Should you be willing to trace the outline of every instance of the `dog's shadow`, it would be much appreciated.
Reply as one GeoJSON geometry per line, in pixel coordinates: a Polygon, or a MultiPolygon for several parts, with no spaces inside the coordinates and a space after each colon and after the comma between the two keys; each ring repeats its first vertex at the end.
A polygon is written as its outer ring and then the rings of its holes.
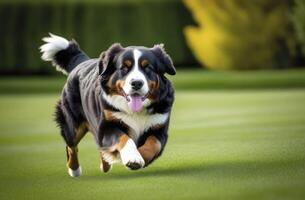
{"type": "Polygon", "coordinates": [[[84,175],[83,174],[82,179],[89,180],[102,180],[113,179],[111,180],[118,179],[116,180],[125,179],[123,180],[130,179],[138,179],[152,177],[167,177],[183,175],[191,173],[199,173],[206,170],[207,166],[206,168],[204,165],[194,165],[196,166],[183,167],[171,166],[167,168],[160,168],[156,169],[156,168],[152,169],[146,168],[141,170],[135,171],[130,171],[126,168],[126,172],[122,173],[123,172],[113,172],[111,171],[107,173],[104,174],[100,174],[103,172],[99,172],[89,175],[84,175]]]}
{"type": "Polygon", "coordinates": [[[126,168],[126,172],[119,171],[115,171],[104,174],[101,174],[101,172],[97,172],[93,174],[89,175],[83,175],[82,179],[90,181],[95,180],[101,181],[102,180],[126,180],[147,178],[160,177],[168,177],[191,176],[201,178],[205,178],[210,176],[215,177],[220,176],[223,178],[241,177],[246,177],[250,175],[256,175],[262,177],[271,176],[277,173],[283,169],[278,166],[282,166],[284,164],[288,165],[290,164],[292,168],[294,167],[298,168],[300,166],[304,163],[296,160],[286,161],[287,162],[272,160],[274,161],[242,161],[234,162],[212,163],[193,163],[192,165],[188,164],[182,165],[181,163],[177,165],[171,165],[166,168],[147,168],[137,171],[128,171],[126,168]]]}

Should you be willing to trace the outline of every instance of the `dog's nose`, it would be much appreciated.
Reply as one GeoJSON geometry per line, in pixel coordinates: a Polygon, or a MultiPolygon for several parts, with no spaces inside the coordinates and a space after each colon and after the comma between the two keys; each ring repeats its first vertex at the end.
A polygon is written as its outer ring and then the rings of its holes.
{"type": "Polygon", "coordinates": [[[137,90],[141,89],[144,84],[145,83],[141,80],[132,80],[130,84],[131,84],[133,90],[137,90]]]}

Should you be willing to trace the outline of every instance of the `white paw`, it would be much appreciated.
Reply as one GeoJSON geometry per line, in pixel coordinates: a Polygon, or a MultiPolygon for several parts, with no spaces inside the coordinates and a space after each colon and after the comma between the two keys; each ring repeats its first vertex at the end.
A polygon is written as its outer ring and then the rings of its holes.
{"type": "Polygon", "coordinates": [[[138,151],[136,146],[132,139],[128,139],[128,140],[125,145],[120,152],[121,160],[124,165],[130,169],[134,170],[142,168],[145,164],[145,162],[141,155],[138,151]]]}
{"type": "Polygon", "coordinates": [[[70,168],[68,168],[68,172],[71,177],[78,177],[82,174],[82,170],[80,165],[79,168],[75,170],[73,170],[70,168]]]}

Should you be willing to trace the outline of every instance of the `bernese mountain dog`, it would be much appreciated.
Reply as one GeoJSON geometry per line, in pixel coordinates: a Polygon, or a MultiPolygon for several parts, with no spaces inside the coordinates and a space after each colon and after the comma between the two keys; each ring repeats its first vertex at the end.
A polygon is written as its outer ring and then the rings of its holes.
{"type": "Polygon", "coordinates": [[[81,175],[81,169],[78,159],[78,144],[88,130],[92,133],[97,144],[101,162],[100,167],[103,172],[108,172],[114,163],[120,162],[131,170],[136,170],[147,166],[161,155],[167,141],[171,110],[174,100],[174,89],[164,74],[175,75],[176,71],[171,59],[164,49],[163,44],[156,45],[151,48],[140,46],[133,46],[123,47],[117,43],[110,46],[108,50],[102,52],[99,58],[91,59],[81,50],[75,40],[69,41],[62,37],[50,33],[50,36],[41,39],[45,42],[40,48],[43,60],[52,62],[57,69],[68,75],[60,100],[56,106],[55,120],[59,127],[63,138],[66,144],[67,165],[69,176],[76,177],[81,175]]]}

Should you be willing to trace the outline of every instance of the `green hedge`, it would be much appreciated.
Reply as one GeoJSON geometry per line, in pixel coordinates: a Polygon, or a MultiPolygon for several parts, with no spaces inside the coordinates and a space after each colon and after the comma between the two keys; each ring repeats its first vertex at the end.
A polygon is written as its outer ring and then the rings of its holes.
{"type": "Polygon", "coordinates": [[[180,1],[167,0],[165,1],[118,1],[64,1],[9,1],[5,0],[0,2],[0,21],[1,25],[0,34],[0,73],[11,72],[19,73],[30,72],[44,72],[48,73],[54,70],[40,60],[40,55],[38,48],[42,43],[41,38],[45,36],[50,32],[69,38],[75,38],[90,57],[96,57],[114,42],[119,42],[126,46],[129,45],[135,45],[152,46],[156,43],[164,43],[168,52],[173,58],[176,65],[196,63],[190,51],[186,45],[182,30],[187,24],[193,24],[192,19],[190,14],[180,1]]]}
{"type": "Polygon", "coordinates": [[[295,0],[295,4],[293,8],[293,11],[291,16],[295,30],[298,41],[299,41],[302,48],[303,53],[305,56],[305,1],[303,0],[295,0]]]}

